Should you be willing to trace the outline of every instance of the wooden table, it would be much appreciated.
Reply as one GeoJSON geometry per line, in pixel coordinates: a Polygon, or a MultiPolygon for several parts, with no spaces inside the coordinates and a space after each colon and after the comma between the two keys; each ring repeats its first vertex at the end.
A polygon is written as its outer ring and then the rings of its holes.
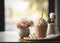
{"type": "MultiPolygon", "coordinates": [[[[31,42],[33,41],[28,41],[19,39],[19,35],[17,31],[6,31],[4,32],[0,32],[0,42],[31,42]]],[[[53,40],[55,41],[55,39],[49,39],[48,42],[49,40],[51,42],[53,40]]],[[[48,41],[44,40],[38,40],[41,41],[48,41]]],[[[34,40],[34,42],[35,42],[35,41],[34,40]]],[[[37,40],[37,42],[38,42],[38,41],[37,40]]]]}

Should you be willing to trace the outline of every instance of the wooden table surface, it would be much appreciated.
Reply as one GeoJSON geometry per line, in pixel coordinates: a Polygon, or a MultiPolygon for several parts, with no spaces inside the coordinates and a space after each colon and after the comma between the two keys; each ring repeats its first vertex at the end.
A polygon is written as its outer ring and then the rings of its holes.
{"type": "MultiPolygon", "coordinates": [[[[0,42],[30,42],[32,41],[27,41],[20,39],[19,40],[19,35],[17,31],[7,31],[3,32],[0,32],[0,42]]],[[[51,40],[50,38],[49,42],[51,40]]]]}

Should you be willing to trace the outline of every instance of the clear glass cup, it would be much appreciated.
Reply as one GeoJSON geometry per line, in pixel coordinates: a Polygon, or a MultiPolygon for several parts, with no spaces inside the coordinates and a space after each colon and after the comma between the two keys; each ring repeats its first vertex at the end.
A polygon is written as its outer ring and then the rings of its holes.
{"type": "Polygon", "coordinates": [[[37,38],[45,38],[46,36],[47,29],[47,25],[36,25],[35,28],[35,33],[37,38]]]}

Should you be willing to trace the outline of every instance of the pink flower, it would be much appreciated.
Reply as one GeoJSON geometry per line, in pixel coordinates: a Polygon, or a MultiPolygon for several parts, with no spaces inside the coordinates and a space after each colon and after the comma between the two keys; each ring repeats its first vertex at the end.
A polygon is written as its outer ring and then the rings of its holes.
{"type": "Polygon", "coordinates": [[[33,21],[29,21],[29,26],[33,26],[34,25],[33,21]]]}
{"type": "Polygon", "coordinates": [[[50,17],[51,19],[55,19],[56,18],[56,14],[54,13],[50,13],[50,17]]]}
{"type": "Polygon", "coordinates": [[[28,18],[24,18],[20,19],[17,23],[17,28],[25,28],[33,25],[33,21],[29,20],[26,19],[28,18]]]}

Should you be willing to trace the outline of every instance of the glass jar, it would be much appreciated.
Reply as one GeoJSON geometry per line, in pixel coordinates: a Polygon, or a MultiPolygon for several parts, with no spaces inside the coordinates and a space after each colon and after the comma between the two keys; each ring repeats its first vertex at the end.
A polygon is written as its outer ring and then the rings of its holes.
{"type": "Polygon", "coordinates": [[[54,34],[55,34],[55,23],[48,23],[47,35],[54,34]]]}

